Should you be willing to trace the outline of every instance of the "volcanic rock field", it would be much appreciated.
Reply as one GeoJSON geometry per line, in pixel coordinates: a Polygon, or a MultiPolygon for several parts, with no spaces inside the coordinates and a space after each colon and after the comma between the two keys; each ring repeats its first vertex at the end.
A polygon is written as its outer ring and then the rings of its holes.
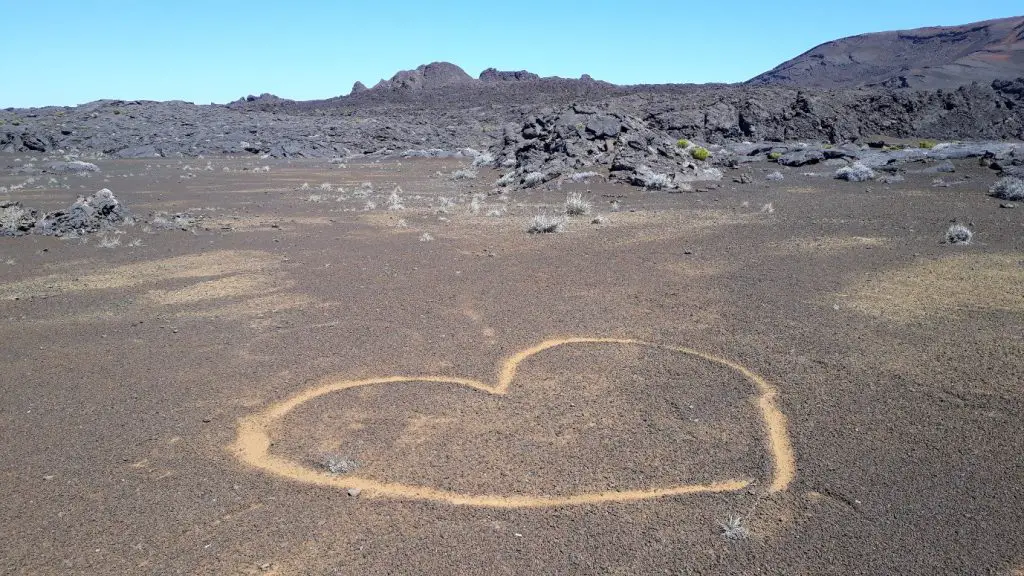
{"type": "Polygon", "coordinates": [[[263,93],[225,104],[105,100],[74,106],[0,110],[0,491],[1,574],[1023,574],[1024,563],[1024,31],[1022,17],[950,27],[867,34],[826,43],[742,84],[617,86],[594,78],[541,77],[529,71],[487,69],[474,78],[453,63],[437,62],[353,86],[347,96],[298,102],[263,93]]]}

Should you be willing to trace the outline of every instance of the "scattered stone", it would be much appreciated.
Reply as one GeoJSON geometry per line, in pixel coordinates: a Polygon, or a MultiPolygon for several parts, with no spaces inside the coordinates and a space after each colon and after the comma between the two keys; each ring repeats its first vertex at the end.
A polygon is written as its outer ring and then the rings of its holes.
{"type": "Polygon", "coordinates": [[[91,163],[80,161],[70,161],[66,162],[59,162],[48,165],[48,171],[52,173],[63,174],[72,174],[98,172],[100,170],[98,166],[91,163]]]}
{"type": "Polygon", "coordinates": [[[1011,209],[1017,208],[1015,207],[1017,206],[1013,203],[1006,202],[1008,203],[1000,203],[1000,208],[1011,209]]]}
{"type": "Polygon", "coordinates": [[[37,220],[37,211],[24,208],[20,202],[8,201],[0,201],[0,236],[21,236],[32,232],[37,220]]]}
{"type": "Polygon", "coordinates": [[[359,488],[351,488],[347,490],[348,497],[349,496],[355,498],[359,496],[361,493],[361,489],[359,488]]]}
{"type": "Polygon", "coordinates": [[[835,173],[835,178],[852,182],[863,182],[873,179],[875,175],[874,171],[860,162],[856,162],[851,165],[841,168],[835,173]]]}
{"type": "Polygon", "coordinates": [[[805,149],[787,153],[778,158],[777,162],[783,166],[798,167],[818,163],[825,160],[825,153],[821,150],[809,149],[805,149]]]}
{"type": "Polygon", "coordinates": [[[354,471],[358,468],[358,463],[348,458],[344,457],[331,455],[324,458],[322,465],[323,467],[333,474],[345,474],[354,471]]]}
{"type": "Polygon", "coordinates": [[[103,189],[87,197],[79,197],[68,209],[47,213],[36,224],[33,229],[34,233],[59,237],[64,236],[95,232],[112,228],[125,222],[128,218],[128,212],[109,189],[103,189]]]}

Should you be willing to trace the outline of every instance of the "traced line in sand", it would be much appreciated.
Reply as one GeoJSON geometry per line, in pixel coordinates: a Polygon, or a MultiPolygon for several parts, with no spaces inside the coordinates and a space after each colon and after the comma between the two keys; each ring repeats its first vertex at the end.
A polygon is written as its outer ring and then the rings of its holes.
{"type": "Polygon", "coordinates": [[[228,449],[244,463],[272,474],[303,483],[345,489],[355,488],[363,491],[365,495],[386,498],[433,501],[455,505],[501,508],[534,508],[635,501],[690,494],[733,492],[749,487],[751,480],[732,479],[704,484],[690,484],[638,490],[590,492],[561,497],[522,495],[472,495],[417,485],[382,482],[354,475],[336,476],[303,466],[292,460],[271,454],[271,431],[276,422],[301,405],[326,394],[369,385],[416,382],[440,383],[471,388],[488,394],[505,395],[514,380],[519,364],[537,354],[559,346],[577,344],[611,344],[645,346],[695,356],[734,370],[753,384],[758,394],[757,404],[763,420],[766,445],[773,461],[773,472],[769,492],[786,490],[795,476],[795,456],[789,439],[786,417],[776,405],[777,390],[764,379],[736,362],[689,348],[663,345],[631,339],[574,337],[547,340],[513,355],[502,364],[497,381],[492,386],[478,380],[440,376],[391,376],[375,378],[333,381],[306,390],[284,401],[274,404],[262,411],[239,420],[236,439],[228,449]]]}

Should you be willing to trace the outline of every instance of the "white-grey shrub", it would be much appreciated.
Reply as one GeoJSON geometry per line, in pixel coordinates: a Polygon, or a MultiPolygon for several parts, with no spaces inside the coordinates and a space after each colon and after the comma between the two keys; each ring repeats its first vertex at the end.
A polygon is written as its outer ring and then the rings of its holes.
{"type": "Polygon", "coordinates": [[[101,248],[110,249],[115,248],[121,245],[120,237],[113,235],[101,234],[99,237],[98,243],[97,245],[101,248]]]}
{"type": "Polygon", "coordinates": [[[565,212],[567,215],[574,216],[585,215],[589,213],[591,209],[591,203],[584,198],[581,192],[573,192],[568,195],[565,202],[565,212]]]}
{"type": "Polygon", "coordinates": [[[574,182],[579,182],[587,180],[593,178],[599,177],[599,173],[591,171],[587,171],[585,172],[577,172],[570,175],[569,179],[574,182]]]}
{"type": "Polygon", "coordinates": [[[634,184],[642,185],[648,190],[666,190],[673,187],[673,179],[667,174],[661,173],[657,173],[645,165],[641,165],[635,172],[631,179],[634,184]]]}
{"type": "Polygon", "coordinates": [[[853,164],[839,169],[835,174],[835,178],[852,182],[862,182],[872,180],[875,176],[875,172],[865,165],[859,162],[853,164]]]}
{"type": "Polygon", "coordinates": [[[990,189],[991,195],[999,199],[1019,201],[1024,200],[1024,178],[1009,176],[999,179],[990,189]]]}
{"type": "Polygon", "coordinates": [[[946,233],[946,240],[947,244],[962,245],[970,244],[973,238],[973,233],[970,229],[963,225],[958,223],[953,223],[948,229],[946,233]]]}
{"type": "Polygon", "coordinates": [[[545,180],[545,175],[540,172],[530,172],[524,176],[523,181],[524,186],[531,187],[543,183],[545,180]]]}
{"type": "Polygon", "coordinates": [[[478,171],[471,169],[462,169],[456,171],[451,174],[451,178],[454,180],[458,180],[475,179],[478,177],[478,171]]]}
{"type": "Polygon", "coordinates": [[[452,198],[446,197],[440,197],[439,200],[439,205],[437,209],[437,213],[442,214],[446,214],[450,212],[454,207],[455,203],[452,198]]]}
{"type": "Polygon", "coordinates": [[[492,154],[485,152],[481,152],[476,155],[472,163],[473,167],[486,166],[490,166],[494,164],[495,160],[494,156],[492,154]]]}
{"type": "Polygon", "coordinates": [[[723,537],[729,540],[743,540],[749,537],[749,531],[743,524],[742,517],[736,516],[735,517],[731,517],[724,523],[720,524],[723,537]]]}
{"type": "Polygon", "coordinates": [[[515,182],[516,175],[514,171],[505,174],[496,181],[494,185],[501,187],[505,187],[515,182]]]}
{"type": "Polygon", "coordinates": [[[780,171],[775,171],[768,174],[765,178],[769,181],[780,181],[784,180],[784,176],[780,171]]]}
{"type": "Polygon", "coordinates": [[[531,218],[528,224],[527,231],[530,233],[557,233],[563,231],[567,222],[564,217],[545,214],[538,214],[531,218]]]}
{"type": "Polygon", "coordinates": [[[403,210],[405,208],[400,195],[401,191],[401,187],[396,187],[389,196],[386,203],[388,210],[403,210]]]}

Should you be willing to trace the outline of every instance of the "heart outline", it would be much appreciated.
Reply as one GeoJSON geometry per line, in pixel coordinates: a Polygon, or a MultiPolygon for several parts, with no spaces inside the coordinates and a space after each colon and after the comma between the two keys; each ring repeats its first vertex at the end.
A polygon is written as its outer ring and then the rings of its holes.
{"type": "Polygon", "coordinates": [[[491,495],[474,495],[410,484],[383,482],[355,475],[336,476],[309,468],[287,458],[270,454],[271,432],[274,423],[302,404],[324,395],[356,387],[404,382],[427,382],[462,386],[499,396],[505,395],[515,377],[519,364],[537,354],[559,346],[577,344],[606,344],[633,345],[660,349],[698,357],[733,370],[755,385],[768,451],[773,463],[769,493],[785,491],[795,477],[795,456],[789,439],[786,416],[776,407],[777,390],[762,377],[734,361],[690,348],[658,344],[634,339],[579,337],[546,340],[512,355],[503,362],[497,381],[493,386],[474,379],[440,376],[391,376],[350,380],[329,381],[305,390],[254,414],[238,419],[236,440],[227,448],[243,463],[274,475],[303,483],[345,489],[359,489],[368,496],[401,500],[417,500],[488,508],[539,508],[615,502],[627,502],[690,494],[734,492],[748,487],[752,481],[732,479],[704,484],[685,484],[642,490],[584,492],[567,496],[491,495]]]}

